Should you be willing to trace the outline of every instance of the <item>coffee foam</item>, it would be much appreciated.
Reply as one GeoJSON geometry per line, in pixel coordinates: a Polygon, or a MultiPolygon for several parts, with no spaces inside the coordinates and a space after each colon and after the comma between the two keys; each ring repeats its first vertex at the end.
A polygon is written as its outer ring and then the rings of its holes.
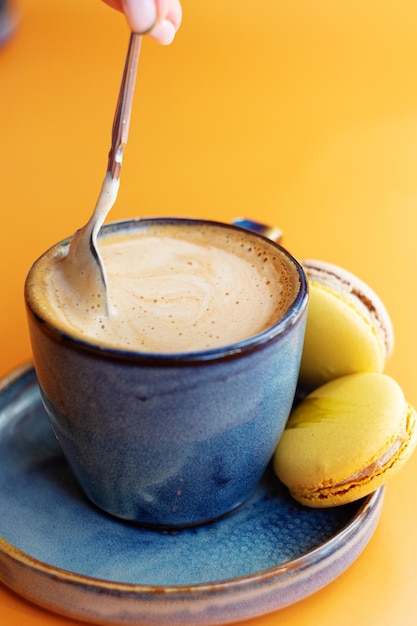
{"type": "Polygon", "coordinates": [[[127,350],[164,353],[179,353],[201,351],[235,343],[257,334],[281,318],[294,300],[299,288],[298,277],[292,264],[280,250],[252,234],[218,226],[180,221],[176,226],[172,223],[141,227],[139,221],[134,228],[107,233],[99,239],[100,253],[106,270],[111,313],[109,317],[95,316],[94,305],[83,309],[76,297],[77,286],[66,284],[64,275],[60,270],[64,249],[57,247],[42,257],[33,268],[27,282],[28,299],[35,312],[54,326],[79,338],[105,346],[127,350]]]}

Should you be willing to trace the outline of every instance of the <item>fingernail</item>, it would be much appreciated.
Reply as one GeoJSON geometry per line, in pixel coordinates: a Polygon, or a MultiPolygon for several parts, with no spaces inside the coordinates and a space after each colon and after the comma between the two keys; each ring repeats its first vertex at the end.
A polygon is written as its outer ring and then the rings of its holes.
{"type": "Polygon", "coordinates": [[[151,30],[150,35],[160,43],[164,45],[169,45],[174,40],[176,32],[174,25],[170,21],[166,20],[162,20],[151,30]]]}
{"type": "Polygon", "coordinates": [[[152,28],[157,19],[157,12],[154,0],[143,0],[139,3],[135,3],[127,0],[122,0],[122,5],[129,25],[132,31],[138,33],[144,33],[152,28]]]}

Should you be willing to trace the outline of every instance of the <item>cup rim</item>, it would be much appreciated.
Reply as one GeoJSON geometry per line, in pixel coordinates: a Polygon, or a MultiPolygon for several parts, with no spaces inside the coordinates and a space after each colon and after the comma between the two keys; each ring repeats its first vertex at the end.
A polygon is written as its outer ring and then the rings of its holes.
{"type": "Polygon", "coordinates": [[[256,231],[235,224],[200,218],[176,217],[134,217],[107,223],[102,226],[98,239],[109,233],[124,229],[128,227],[134,228],[143,225],[153,226],[161,223],[174,225],[180,223],[197,226],[207,224],[211,226],[225,229],[245,232],[275,248],[293,265],[297,272],[299,280],[299,287],[296,297],[283,316],[278,319],[270,326],[256,334],[234,343],[205,350],[182,352],[154,352],[131,350],[100,345],[91,340],[86,340],[74,336],[45,319],[41,315],[34,311],[27,296],[27,281],[38,261],[54,250],[69,245],[71,237],[66,238],[55,244],[42,254],[33,264],[28,273],[25,283],[25,301],[27,310],[40,326],[44,332],[57,341],[70,345],[75,349],[96,354],[111,360],[117,360],[141,362],[158,365],[204,364],[210,362],[235,358],[257,350],[279,339],[298,323],[307,307],[309,290],[307,277],[301,264],[288,250],[278,243],[256,231]]]}

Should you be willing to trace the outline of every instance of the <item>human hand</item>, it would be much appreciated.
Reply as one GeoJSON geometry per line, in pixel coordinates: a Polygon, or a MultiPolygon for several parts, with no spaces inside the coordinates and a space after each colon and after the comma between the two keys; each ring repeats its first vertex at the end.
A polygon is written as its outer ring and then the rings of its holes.
{"type": "Polygon", "coordinates": [[[182,10],[180,0],[102,0],[107,4],[115,9],[124,13],[128,22],[129,26],[133,32],[144,33],[148,34],[160,43],[166,45],[170,44],[173,40],[182,20],[182,10]]]}

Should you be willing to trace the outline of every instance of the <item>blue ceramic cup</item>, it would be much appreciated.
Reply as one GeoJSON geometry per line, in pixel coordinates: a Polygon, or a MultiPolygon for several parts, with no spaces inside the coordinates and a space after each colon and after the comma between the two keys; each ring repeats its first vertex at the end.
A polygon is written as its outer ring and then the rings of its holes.
{"type": "MultiPolygon", "coordinates": [[[[90,500],[106,512],[123,519],[152,527],[171,528],[201,524],[223,516],[241,505],[255,489],[269,462],[285,425],[295,394],[305,328],[308,288],[302,267],[286,250],[270,239],[236,226],[198,220],[174,220],[169,217],[121,222],[104,226],[100,238],[116,230],[129,233],[129,229],[147,228],[151,225],[180,224],[221,229],[276,256],[296,282],[295,296],[285,314],[264,330],[237,343],[202,351],[179,353],[151,353],[107,347],[79,339],[45,319],[41,311],[33,307],[33,287],[36,283],[36,262],[29,273],[25,288],[25,295],[34,362],[44,403],[56,436],[79,484],[90,500]]],[[[68,245],[67,240],[52,248],[56,251],[68,245]]]]}

